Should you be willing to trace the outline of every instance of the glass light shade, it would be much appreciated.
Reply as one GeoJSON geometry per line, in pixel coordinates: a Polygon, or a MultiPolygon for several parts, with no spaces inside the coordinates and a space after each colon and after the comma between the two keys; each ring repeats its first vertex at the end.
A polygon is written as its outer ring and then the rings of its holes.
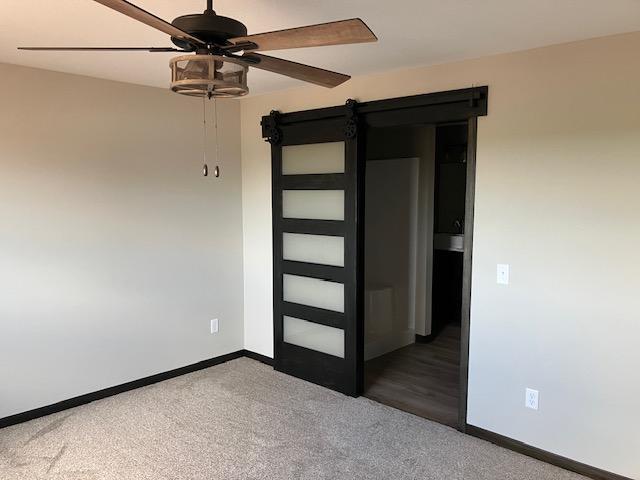
{"type": "Polygon", "coordinates": [[[332,355],[337,357],[344,358],[344,330],[311,322],[292,317],[283,316],[283,340],[288,343],[296,345],[332,355]]]}
{"type": "Polygon", "coordinates": [[[170,59],[170,66],[172,74],[171,83],[171,90],[177,93],[193,96],[236,97],[248,94],[247,79],[248,66],[232,58],[210,55],[185,55],[170,59]]]}
{"type": "Polygon", "coordinates": [[[325,143],[282,146],[282,175],[310,174],[321,174],[344,173],[345,167],[345,149],[344,142],[331,142],[325,143]]]}

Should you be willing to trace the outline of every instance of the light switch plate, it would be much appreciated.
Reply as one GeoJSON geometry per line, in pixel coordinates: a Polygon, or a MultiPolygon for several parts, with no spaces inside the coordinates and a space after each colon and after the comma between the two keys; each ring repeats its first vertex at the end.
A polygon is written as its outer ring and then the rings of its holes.
{"type": "Polygon", "coordinates": [[[217,318],[211,320],[210,327],[211,334],[213,334],[218,333],[219,329],[219,322],[217,318]]]}
{"type": "Polygon", "coordinates": [[[498,264],[497,267],[497,282],[498,284],[507,285],[509,284],[509,265],[507,264],[498,264]]]}

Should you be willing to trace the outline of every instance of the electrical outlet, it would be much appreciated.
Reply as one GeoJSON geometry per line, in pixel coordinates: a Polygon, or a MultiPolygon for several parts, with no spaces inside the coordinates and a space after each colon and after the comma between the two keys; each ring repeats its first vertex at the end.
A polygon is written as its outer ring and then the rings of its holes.
{"type": "Polygon", "coordinates": [[[534,410],[538,410],[539,394],[540,393],[536,390],[530,389],[531,388],[526,388],[526,392],[525,405],[526,407],[534,410]]]}
{"type": "Polygon", "coordinates": [[[497,282],[498,284],[507,285],[509,284],[509,265],[507,264],[498,264],[497,267],[497,282]]]}
{"type": "Polygon", "coordinates": [[[216,319],[212,319],[210,322],[210,333],[213,334],[218,333],[219,329],[219,322],[217,318],[216,319]]]}

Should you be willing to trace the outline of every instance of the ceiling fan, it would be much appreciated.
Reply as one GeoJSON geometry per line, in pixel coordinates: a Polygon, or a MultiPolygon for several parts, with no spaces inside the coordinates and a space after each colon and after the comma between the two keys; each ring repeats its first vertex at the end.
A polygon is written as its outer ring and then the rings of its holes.
{"type": "Polygon", "coordinates": [[[248,94],[247,79],[248,68],[253,67],[330,88],[337,86],[348,80],[351,76],[258,53],[263,51],[371,42],[378,39],[362,20],[357,18],[257,34],[248,35],[246,26],[235,19],[218,15],[213,9],[213,0],[208,0],[205,13],[180,16],[169,23],[125,0],[93,0],[99,3],[169,35],[176,48],[168,47],[18,47],[21,50],[70,51],[135,51],[158,52],[181,52],[185,54],[171,59],[170,66],[172,72],[171,89],[178,93],[194,96],[219,97],[233,97],[248,94]]]}

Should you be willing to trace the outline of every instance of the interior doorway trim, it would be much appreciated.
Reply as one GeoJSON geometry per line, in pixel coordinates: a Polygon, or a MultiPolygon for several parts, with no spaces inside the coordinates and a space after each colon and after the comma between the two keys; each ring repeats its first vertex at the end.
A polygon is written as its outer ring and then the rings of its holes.
{"type": "Polygon", "coordinates": [[[475,202],[476,162],[477,130],[477,117],[473,117],[468,120],[467,158],[466,179],[464,235],[463,254],[463,274],[462,297],[461,330],[460,357],[459,405],[458,414],[458,429],[466,433],[467,423],[468,374],[469,356],[471,289],[473,242],[474,210],[475,202]]]}

